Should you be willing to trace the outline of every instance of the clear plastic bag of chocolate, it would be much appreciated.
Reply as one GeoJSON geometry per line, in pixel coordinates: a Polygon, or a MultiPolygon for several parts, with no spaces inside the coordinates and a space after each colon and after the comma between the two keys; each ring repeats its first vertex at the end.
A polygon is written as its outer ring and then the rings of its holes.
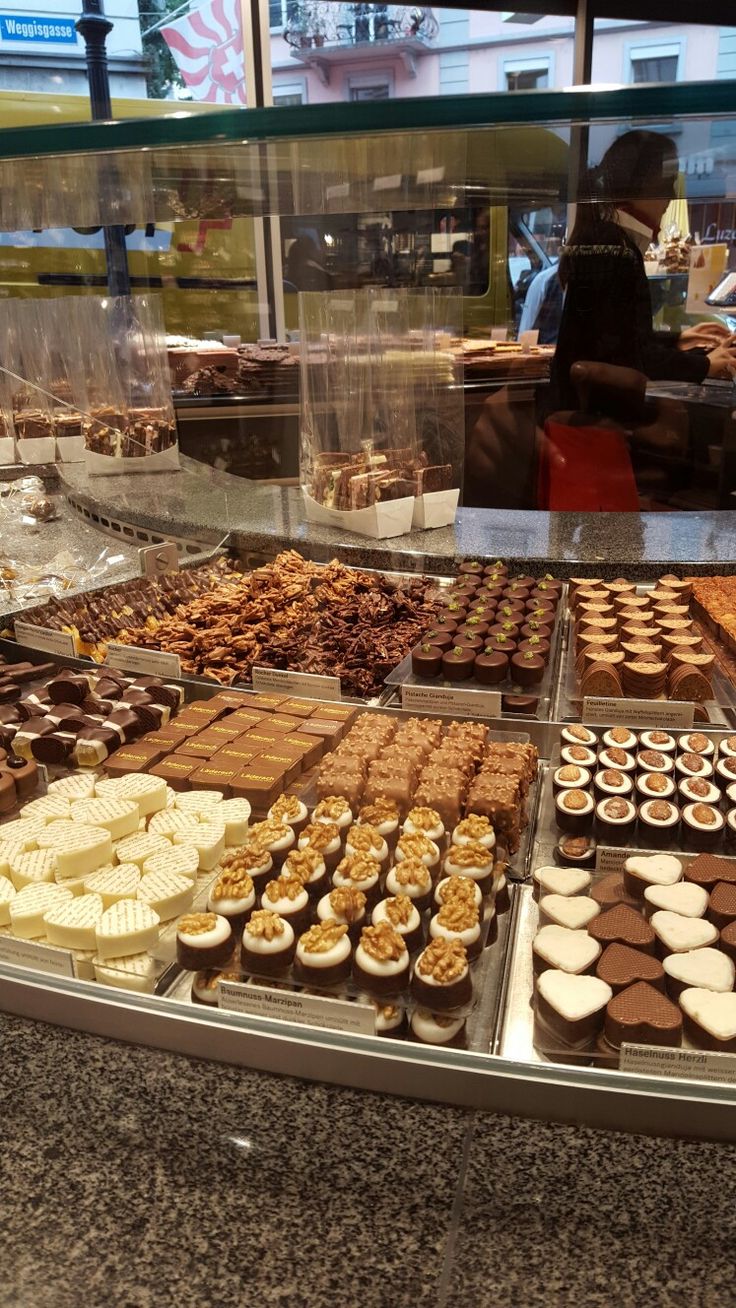
{"type": "Polygon", "coordinates": [[[68,303],[69,322],[77,336],[85,369],[84,380],[86,399],[83,429],[86,468],[92,473],[170,470],[179,467],[177,432],[171,392],[161,302],[159,297],[138,296],[134,297],[80,297],[68,303]]]}
{"type": "Polygon", "coordinates": [[[3,301],[0,313],[4,344],[4,365],[7,370],[12,401],[12,412],[17,444],[17,456],[20,462],[27,464],[54,463],[56,452],[55,404],[50,391],[50,362],[44,336],[48,326],[44,301],[24,300],[3,301]]]}
{"type": "Polygon", "coordinates": [[[432,290],[410,291],[398,288],[368,288],[363,290],[300,293],[301,408],[300,441],[301,479],[308,519],[375,537],[397,536],[409,532],[413,526],[438,526],[453,521],[462,477],[463,423],[462,390],[457,384],[455,361],[449,349],[453,323],[460,320],[461,297],[432,290]]]}
{"type": "Polygon", "coordinates": [[[7,372],[0,371],[0,467],[14,464],[16,460],[16,452],[12,405],[11,379],[7,372]]]}

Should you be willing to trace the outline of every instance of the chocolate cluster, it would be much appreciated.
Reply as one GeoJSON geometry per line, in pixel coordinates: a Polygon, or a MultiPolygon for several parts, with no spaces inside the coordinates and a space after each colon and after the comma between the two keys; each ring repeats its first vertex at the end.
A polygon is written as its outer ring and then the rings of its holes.
{"type": "Polygon", "coordinates": [[[184,672],[216,679],[227,684],[249,682],[254,665],[340,676],[343,693],[364,698],[380,692],[385,675],[400,662],[436,613],[429,583],[420,581],[398,584],[380,575],[347,568],[335,561],[325,566],[306,561],[295,551],[285,551],[267,565],[203,593],[162,618],[147,614],[136,621],[121,622],[115,638],[125,643],[178,653],[184,672]]]}

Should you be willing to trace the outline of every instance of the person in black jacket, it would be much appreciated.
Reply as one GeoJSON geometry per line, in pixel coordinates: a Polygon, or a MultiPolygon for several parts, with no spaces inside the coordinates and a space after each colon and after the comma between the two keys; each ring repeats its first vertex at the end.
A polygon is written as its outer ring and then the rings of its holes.
{"type": "Polygon", "coordinates": [[[551,409],[575,409],[579,401],[569,375],[573,363],[583,360],[633,368],[650,379],[679,380],[700,383],[707,377],[728,377],[736,373],[736,344],[723,327],[711,324],[659,335],[653,330],[651,302],[643,255],[651,241],[656,240],[665,210],[672,199],[679,165],[675,143],[664,134],[639,130],[625,133],[611,144],[598,167],[588,173],[589,198],[578,205],[575,226],[561,257],[559,271],[565,297],[552,373],[551,409]]]}

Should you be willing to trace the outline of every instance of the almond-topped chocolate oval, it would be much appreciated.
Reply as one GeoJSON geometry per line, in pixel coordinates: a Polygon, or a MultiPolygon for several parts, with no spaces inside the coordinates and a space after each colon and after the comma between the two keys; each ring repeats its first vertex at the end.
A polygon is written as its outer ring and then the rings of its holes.
{"type": "Polygon", "coordinates": [[[628,760],[627,752],[619,747],[615,746],[607,749],[607,756],[610,761],[615,764],[621,766],[626,764],[628,760]]]}
{"type": "Polygon", "coordinates": [[[570,746],[568,752],[571,757],[579,762],[583,763],[589,758],[589,750],[585,746],[573,745],[575,746],[570,746]]]}
{"type": "Polygon", "coordinates": [[[613,727],[609,734],[610,738],[615,742],[615,744],[623,746],[630,740],[632,734],[626,727],[613,727]]]}
{"type": "Polygon", "coordinates": [[[670,738],[668,733],[661,731],[653,731],[649,733],[649,739],[653,746],[666,745],[670,738]]]}
{"type": "Polygon", "coordinates": [[[653,955],[655,947],[655,933],[647,920],[627,905],[618,904],[602,913],[589,924],[588,933],[602,946],[615,942],[627,945],[653,955]]]}
{"type": "Polygon", "coordinates": [[[652,773],[647,775],[643,778],[642,783],[649,792],[656,794],[660,794],[667,790],[669,783],[667,777],[661,773],[652,773]]]}
{"type": "Polygon", "coordinates": [[[692,816],[698,824],[705,826],[712,826],[716,824],[718,820],[715,810],[709,805],[700,803],[696,803],[692,809],[692,816]]]}
{"type": "Polygon", "coordinates": [[[580,780],[583,775],[582,770],[574,764],[568,764],[559,769],[557,775],[558,779],[565,782],[575,782],[580,780]]]}
{"type": "Polygon", "coordinates": [[[639,761],[648,767],[653,768],[661,768],[665,766],[667,762],[665,755],[657,750],[645,749],[639,753],[639,761]]]}
{"type": "Polygon", "coordinates": [[[669,821],[673,813],[673,806],[664,800],[653,800],[648,807],[648,813],[651,818],[658,822],[665,822],[669,821]]]}
{"type": "Polygon", "coordinates": [[[617,770],[613,769],[605,769],[601,775],[601,779],[607,787],[615,788],[622,787],[625,783],[625,778],[624,774],[617,770]]]}
{"type": "Polygon", "coordinates": [[[699,754],[691,752],[685,752],[680,757],[680,761],[682,765],[692,772],[701,772],[705,770],[706,766],[705,760],[699,754]]]}
{"type": "Polygon", "coordinates": [[[688,780],[687,789],[688,793],[698,798],[705,799],[709,794],[711,790],[711,783],[704,778],[696,777],[688,780]]]}
{"type": "Polygon", "coordinates": [[[573,789],[564,794],[560,801],[561,805],[566,809],[575,812],[584,811],[589,805],[589,797],[581,790],[577,789],[573,789]]]}
{"type": "Polygon", "coordinates": [[[638,981],[647,982],[663,993],[665,992],[665,973],[661,962],[655,958],[629,946],[618,943],[613,943],[607,946],[596,965],[596,975],[610,986],[615,994],[638,981]]]}
{"type": "Polygon", "coordinates": [[[601,807],[605,817],[615,821],[620,821],[627,817],[630,811],[630,807],[629,802],[621,798],[614,797],[604,801],[601,807]]]}
{"type": "Polygon", "coordinates": [[[606,1040],[617,1049],[626,1042],[678,1047],[681,1041],[682,1029],[682,1016],[679,1008],[649,983],[638,981],[616,994],[607,1006],[604,1028],[606,1040]]]}

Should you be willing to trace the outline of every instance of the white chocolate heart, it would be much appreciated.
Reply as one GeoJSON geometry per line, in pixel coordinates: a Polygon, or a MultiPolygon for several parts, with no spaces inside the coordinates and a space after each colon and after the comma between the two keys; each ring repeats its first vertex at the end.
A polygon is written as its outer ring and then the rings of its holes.
{"type": "Polygon", "coordinates": [[[655,933],[669,953],[681,953],[713,945],[718,938],[718,929],[704,919],[691,918],[670,911],[662,910],[653,914],[650,922],[655,933]]]}
{"type": "Polygon", "coordinates": [[[547,970],[538,979],[538,991],[548,1004],[566,1020],[572,1022],[584,1019],[604,1007],[611,1000],[613,993],[611,987],[597,977],[573,975],[557,970],[547,970]]]}
{"type": "Polygon", "coordinates": [[[600,956],[601,946],[584,931],[553,925],[549,925],[541,928],[534,940],[533,945],[534,952],[551,967],[565,972],[578,974],[584,972],[600,956]]]}
{"type": "Polygon", "coordinates": [[[683,881],[670,886],[653,885],[646,888],[644,894],[645,901],[655,909],[667,910],[689,918],[703,918],[708,906],[709,898],[708,893],[702,887],[683,881]]]}
{"type": "Polygon", "coordinates": [[[699,988],[691,988],[684,991],[680,997],[680,1004],[686,1014],[717,1039],[725,1041],[736,1038],[736,993],[716,993],[710,990],[699,988]]]}
{"type": "Polygon", "coordinates": [[[591,882],[591,874],[583,869],[571,868],[560,868],[553,866],[544,866],[537,869],[534,873],[534,879],[541,890],[549,893],[566,896],[576,895],[587,891],[591,882]]]}
{"type": "Polygon", "coordinates": [[[673,885],[681,879],[683,874],[682,865],[680,861],[672,855],[662,854],[647,856],[633,856],[626,860],[625,870],[648,884],[665,885],[673,885]]]}
{"type": "Polygon", "coordinates": [[[573,929],[581,929],[586,927],[590,921],[600,913],[601,907],[595,900],[586,896],[572,896],[556,894],[550,894],[542,897],[540,901],[540,914],[554,923],[573,929]]]}
{"type": "Polygon", "coordinates": [[[736,972],[736,968],[732,960],[718,949],[707,947],[670,955],[663,960],[663,966],[667,975],[689,987],[696,987],[719,992],[728,992],[733,989],[736,972]]]}

